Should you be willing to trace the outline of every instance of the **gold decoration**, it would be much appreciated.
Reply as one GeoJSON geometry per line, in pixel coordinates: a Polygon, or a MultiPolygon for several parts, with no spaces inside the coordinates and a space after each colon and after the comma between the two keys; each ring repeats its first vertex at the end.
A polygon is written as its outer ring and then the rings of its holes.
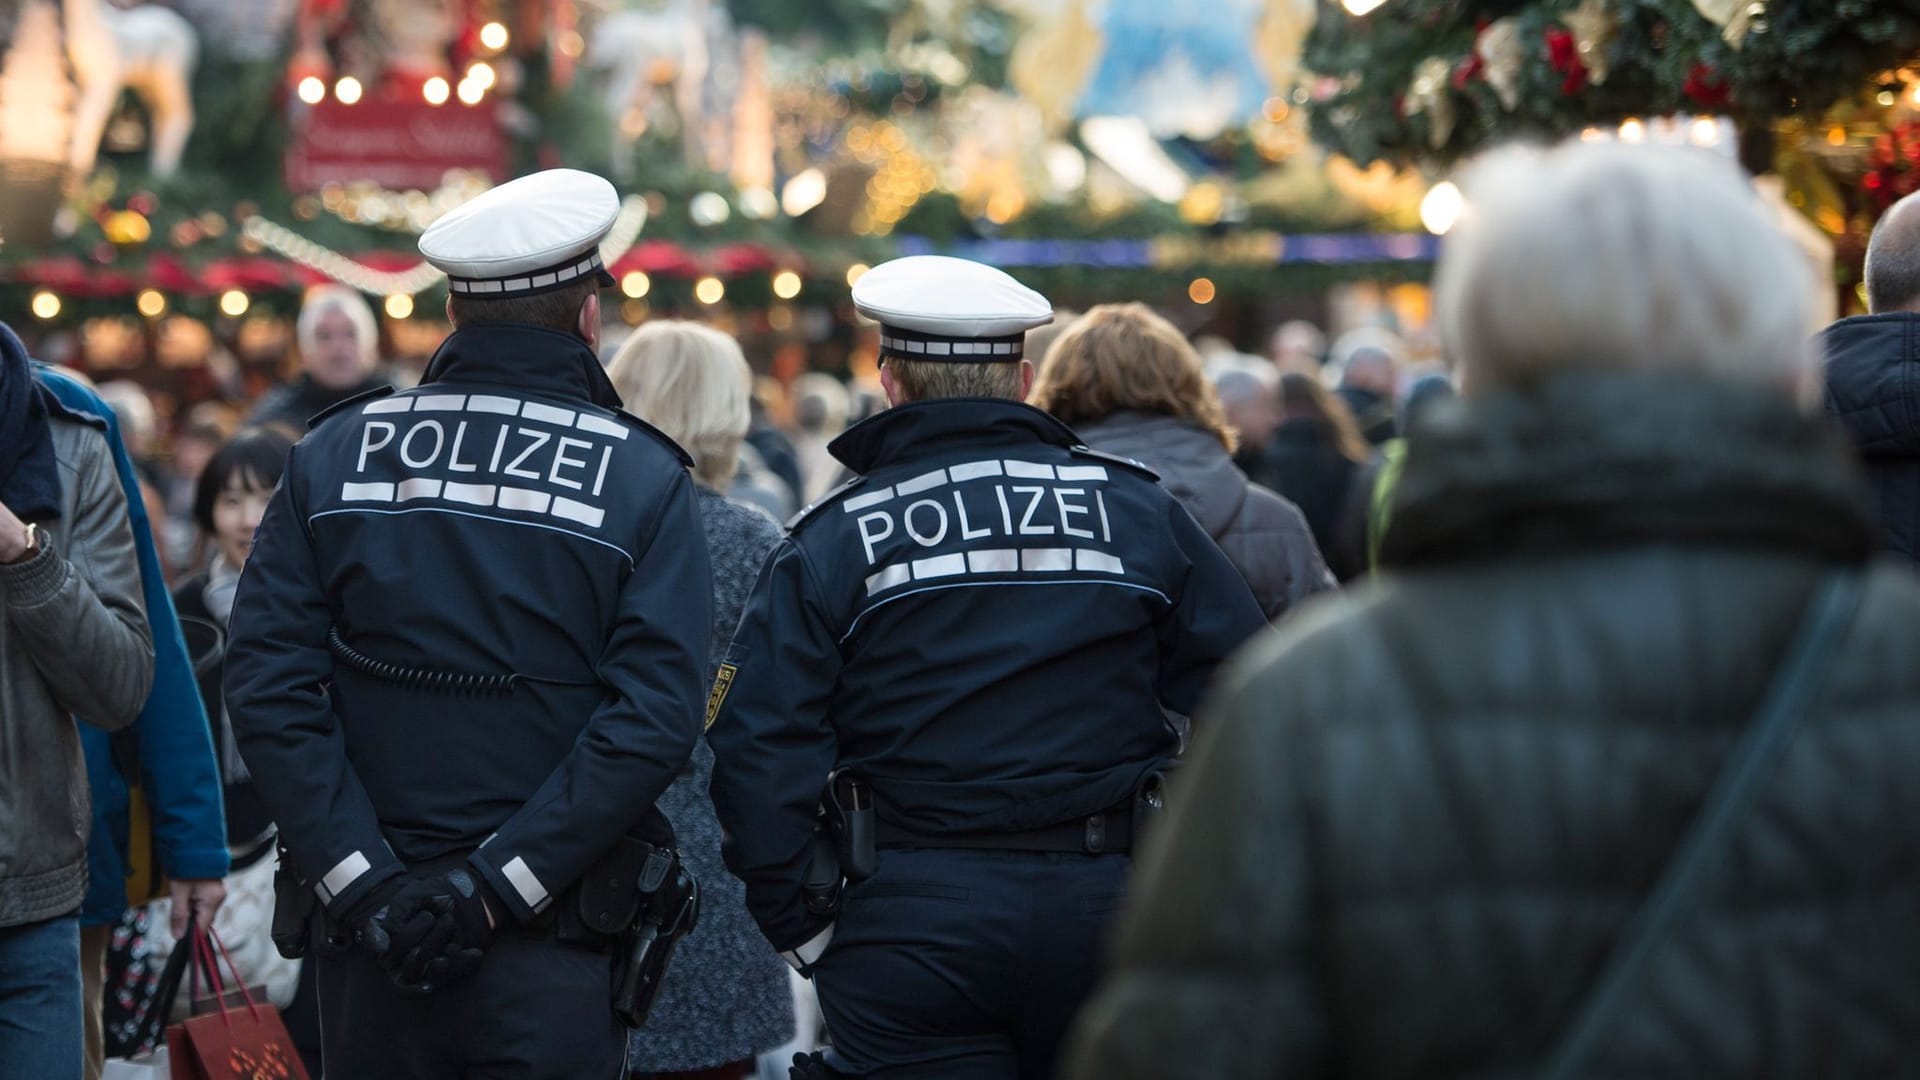
{"type": "Polygon", "coordinates": [[[1039,108],[1046,132],[1062,131],[1073,118],[1073,110],[1105,49],[1105,37],[1088,16],[1086,0],[1071,0],[1063,13],[1022,33],[1008,63],[1008,81],[1015,91],[1039,108]]]}
{"type": "Polygon", "coordinates": [[[1581,4],[1563,17],[1563,21],[1573,34],[1579,59],[1587,71],[1590,82],[1595,86],[1604,84],[1610,71],[1608,51],[1619,30],[1619,18],[1610,8],[1607,0],[1582,0],[1581,4]]]}
{"type": "Polygon", "coordinates": [[[145,217],[133,210],[121,210],[110,215],[102,226],[103,235],[112,243],[121,246],[137,246],[145,243],[151,238],[151,225],[145,217]]]}
{"type": "Polygon", "coordinates": [[[1723,28],[1723,38],[1736,52],[1740,49],[1747,35],[1766,14],[1766,0],[1692,0],[1694,6],[1701,16],[1714,24],[1723,28]]]}
{"type": "Polygon", "coordinates": [[[1478,36],[1476,50],[1484,65],[1485,77],[1494,90],[1504,109],[1511,112],[1518,107],[1520,95],[1520,81],[1527,50],[1523,42],[1519,19],[1509,16],[1494,21],[1478,36]]]}
{"type": "Polygon", "coordinates": [[[1256,57],[1266,72],[1275,93],[1283,93],[1301,81],[1301,62],[1305,40],[1316,19],[1316,7],[1313,0],[1266,0],[1262,14],[1256,26],[1253,48],[1256,57]]]}
{"type": "Polygon", "coordinates": [[[1456,120],[1453,102],[1448,92],[1451,64],[1443,57],[1430,57],[1416,67],[1413,81],[1407,94],[1406,111],[1409,116],[1424,114],[1428,117],[1430,128],[1430,144],[1435,150],[1444,147],[1453,132],[1456,120]]]}

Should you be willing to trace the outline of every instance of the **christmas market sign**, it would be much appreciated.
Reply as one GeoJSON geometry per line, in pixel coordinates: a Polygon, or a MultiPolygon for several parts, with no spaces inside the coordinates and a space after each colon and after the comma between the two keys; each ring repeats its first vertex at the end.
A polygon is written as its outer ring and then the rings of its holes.
{"type": "Polygon", "coordinates": [[[330,97],[297,113],[285,159],[286,186],[295,191],[313,191],[330,184],[370,182],[391,190],[434,190],[449,171],[464,170],[486,174],[494,183],[506,179],[505,145],[492,100],[473,105],[449,103],[437,107],[418,98],[347,104],[330,97]]]}

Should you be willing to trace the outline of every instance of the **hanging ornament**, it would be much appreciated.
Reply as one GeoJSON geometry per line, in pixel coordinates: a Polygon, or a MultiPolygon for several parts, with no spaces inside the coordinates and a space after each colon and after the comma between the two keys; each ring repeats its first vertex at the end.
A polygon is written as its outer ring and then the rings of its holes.
{"type": "Polygon", "coordinates": [[[1618,33],[1620,24],[1617,14],[1610,9],[1607,0],[1584,0],[1581,4],[1564,16],[1562,21],[1572,31],[1578,56],[1594,86],[1604,85],[1610,71],[1609,50],[1618,33]]]}
{"type": "Polygon", "coordinates": [[[1527,50],[1523,42],[1519,19],[1509,16],[1491,22],[1478,36],[1475,49],[1485,65],[1485,75],[1504,109],[1510,112],[1518,108],[1520,97],[1520,82],[1527,50]]]}
{"type": "Polygon", "coordinates": [[[1464,93],[1474,78],[1482,76],[1486,65],[1477,52],[1471,54],[1454,69],[1451,78],[1453,87],[1464,93]]]}
{"type": "Polygon", "coordinates": [[[1564,76],[1562,87],[1563,96],[1572,96],[1580,92],[1586,85],[1587,73],[1579,58],[1574,36],[1570,31],[1555,28],[1545,32],[1544,37],[1548,50],[1549,60],[1554,70],[1564,76]]]}
{"type": "Polygon", "coordinates": [[[1732,88],[1711,64],[1697,63],[1691,69],[1682,89],[1683,93],[1704,111],[1711,112],[1723,110],[1732,102],[1732,88]]]}
{"type": "Polygon", "coordinates": [[[1716,25],[1722,27],[1724,40],[1736,51],[1740,49],[1746,37],[1766,15],[1766,0],[1692,0],[1694,6],[1701,16],[1716,25]]]}
{"type": "Polygon", "coordinates": [[[1407,116],[1423,114],[1427,116],[1430,130],[1429,144],[1436,150],[1445,146],[1453,132],[1456,120],[1454,106],[1448,88],[1453,69],[1451,62],[1441,57],[1431,57],[1416,66],[1413,80],[1405,99],[1404,111],[1407,116]]]}

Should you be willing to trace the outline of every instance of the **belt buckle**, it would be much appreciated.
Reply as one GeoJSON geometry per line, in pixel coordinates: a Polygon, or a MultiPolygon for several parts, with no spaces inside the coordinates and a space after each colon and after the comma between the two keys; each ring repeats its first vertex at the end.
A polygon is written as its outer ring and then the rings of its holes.
{"type": "Polygon", "coordinates": [[[1086,818],[1084,845],[1087,853],[1096,855],[1104,853],[1106,834],[1105,814],[1097,813],[1086,818]]]}

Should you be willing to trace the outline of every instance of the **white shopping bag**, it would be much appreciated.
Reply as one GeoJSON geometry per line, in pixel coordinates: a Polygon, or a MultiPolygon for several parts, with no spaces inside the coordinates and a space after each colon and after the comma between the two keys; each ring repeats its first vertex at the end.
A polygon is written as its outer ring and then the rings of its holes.
{"type": "Polygon", "coordinates": [[[157,1048],[153,1053],[134,1057],[109,1059],[104,1062],[102,1080],[170,1080],[171,1073],[168,1049],[164,1045],[157,1048]]]}

